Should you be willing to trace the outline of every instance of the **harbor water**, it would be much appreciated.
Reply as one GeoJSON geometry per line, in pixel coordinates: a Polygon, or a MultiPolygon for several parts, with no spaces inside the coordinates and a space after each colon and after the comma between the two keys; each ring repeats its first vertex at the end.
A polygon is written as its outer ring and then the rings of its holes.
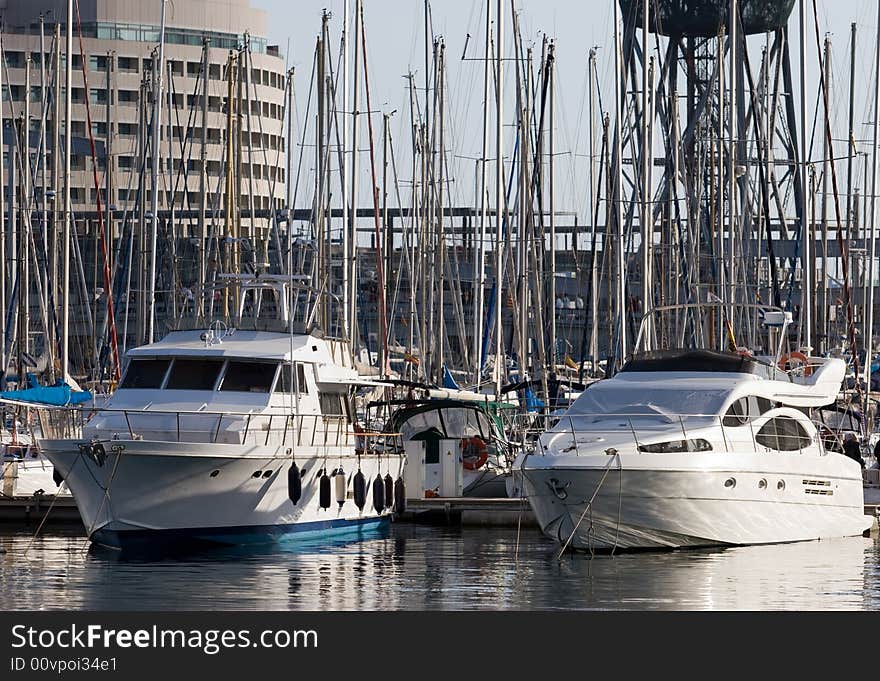
{"type": "Polygon", "coordinates": [[[33,539],[33,530],[0,529],[0,610],[395,610],[546,609],[631,610],[780,610],[880,609],[880,541],[878,535],[792,544],[610,555],[568,554],[558,561],[556,548],[533,528],[458,528],[395,524],[389,529],[355,542],[294,542],[255,549],[227,549],[172,556],[128,556],[90,546],[80,531],[51,528],[33,539]]]}

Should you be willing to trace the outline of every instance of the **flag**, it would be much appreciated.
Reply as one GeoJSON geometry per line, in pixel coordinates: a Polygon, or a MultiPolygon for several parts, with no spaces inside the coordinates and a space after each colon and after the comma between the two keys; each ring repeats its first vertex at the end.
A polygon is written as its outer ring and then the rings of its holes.
{"type": "Polygon", "coordinates": [[[418,357],[408,352],[404,352],[404,361],[409,363],[415,366],[419,366],[420,362],[418,357]]]}
{"type": "Polygon", "coordinates": [[[460,390],[460,388],[452,376],[447,366],[444,363],[443,368],[444,375],[443,380],[443,387],[449,389],[460,390]]]}
{"type": "Polygon", "coordinates": [[[580,370],[578,365],[567,353],[565,356],[564,362],[567,367],[576,370],[580,370]]]}
{"type": "Polygon", "coordinates": [[[525,389],[525,396],[527,411],[533,412],[538,411],[545,406],[545,403],[535,395],[531,388],[527,386],[525,389]]]}

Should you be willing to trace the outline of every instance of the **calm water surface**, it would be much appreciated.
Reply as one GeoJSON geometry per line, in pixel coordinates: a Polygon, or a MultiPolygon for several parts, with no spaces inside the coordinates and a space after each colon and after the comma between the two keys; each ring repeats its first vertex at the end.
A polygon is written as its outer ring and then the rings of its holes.
{"type": "Polygon", "coordinates": [[[0,598],[0,610],[27,609],[121,610],[319,609],[340,610],[462,609],[880,609],[880,541],[875,536],[785,545],[609,556],[567,555],[559,562],[553,545],[531,528],[522,531],[518,548],[516,528],[444,528],[399,524],[386,533],[374,535],[363,541],[331,544],[291,543],[258,550],[219,550],[183,556],[126,556],[90,547],[80,533],[53,529],[32,542],[32,531],[16,531],[0,527],[0,598]]]}

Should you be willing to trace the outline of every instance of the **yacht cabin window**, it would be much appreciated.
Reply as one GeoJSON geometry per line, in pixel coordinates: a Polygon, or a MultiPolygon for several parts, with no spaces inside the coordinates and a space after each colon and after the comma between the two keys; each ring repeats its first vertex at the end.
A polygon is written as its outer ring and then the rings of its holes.
{"type": "Polygon", "coordinates": [[[797,451],[808,447],[811,443],[811,439],[801,424],[794,418],[783,416],[779,416],[768,420],[755,436],[755,440],[760,444],[771,449],[782,451],[797,451]]]}
{"type": "Polygon", "coordinates": [[[126,369],[125,375],[119,387],[130,389],[160,389],[164,380],[171,359],[163,358],[133,358],[126,369]]]}
{"type": "Polygon", "coordinates": [[[322,414],[325,416],[343,416],[345,413],[343,406],[344,395],[337,393],[328,393],[322,392],[318,394],[322,414]]]}
{"type": "Polygon", "coordinates": [[[729,427],[744,425],[771,409],[773,405],[770,401],[763,397],[749,396],[745,396],[734,401],[730,406],[724,416],[722,422],[724,426],[729,427]]]}
{"type": "Polygon", "coordinates": [[[234,360],[229,360],[220,388],[221,391],[229,391],[259,393],[268,393],[271,389],[279,362],[261,362],[234,360]]]}
{"type": "MultiPolygon", "coordinates": [[[[286,393],[292,393],[291,384],[291,364],[282,365],[281,374],[275,388],[275,392],[286,393]]],[[[305,369],[303,363],[294,363],[296,375],[296,391],[300,394],[308,394],[308,386],[306,380],[305,369]]]]}
{"type": "Polygon", "coordinates": [[[165,389],[200,390],[213,390],[219,376],[223,363],[223,359],[179,358],[174,359],[165,389]]]}

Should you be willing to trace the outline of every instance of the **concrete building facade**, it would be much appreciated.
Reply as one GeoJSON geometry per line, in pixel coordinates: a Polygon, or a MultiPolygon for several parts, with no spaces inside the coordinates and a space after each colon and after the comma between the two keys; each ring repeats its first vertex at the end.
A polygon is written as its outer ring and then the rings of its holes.
{"type": "MultiPolygon", "coordinates": [[[[161,126],[159,210],[200,211],[202,182],[206,182],[206,205],[209,213],[224,210],[227,171],[231,156],[238,182],[237,208],[243,211],[280,209],[285,200],[285,93],[287,74],[277,47],[266,45],[266,13],[251,7],[248,0],[178,0],[167,5],[161,126]],[[241,143],[233,154],[227,154],[230,67],[232,71],[233,134],[240,132],[241,143]],[[208,41],[207,102],[203,100],[204,41],[208,41]],[[202,124],[207,128],[205,151],[206,178],[202,178],[202,124]]],[[[71,197],[74,215],[93,213],[99,191],[104,204],[121,211],[133,209],[138,199],[150,208],[150,186],[153,73],[157,60],[162,0],[79,0],[79,22],[74,14],[73,41],[71,197]],[[92,137],[98,145],[100,189],[96,191],[90,156],[88,118],[90,113],[92,137]],[[80,32],[86,73],[80,57],[80,32]],[[105,164],[104,149],[109,150],[109,167],[105,164]]],[[[3,59],[2,115],[4,128],[4,183],[8,182],[9,153],[15,121],[24,120],[26,84],[30,70],[30,120],[34,210],[39,210],[42,196],[41,140],[45,134],[47,187],[56,190],[60,202],[62,186],[54,187],[53,139],[59,139],[54,123],[55,107],[40,86],[54,93],[58,53],[62,60],[60,92],[63,96],[66,0],[0,0],[3,59]],[[54,40],[57,25],[60,43],[54,40]]],[[[195,236],[196,221],[190,218],[181,228],[195,236]]],[[[58,124],[63,135],[63,98],[58,124]]]]}

